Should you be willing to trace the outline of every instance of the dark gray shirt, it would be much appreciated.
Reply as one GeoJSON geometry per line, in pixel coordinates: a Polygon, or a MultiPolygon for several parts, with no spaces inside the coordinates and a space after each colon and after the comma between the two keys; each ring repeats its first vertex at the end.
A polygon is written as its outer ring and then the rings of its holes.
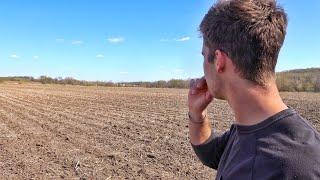
{"type": "Polygon", "coordinates": [[[267,179],[289,179],[320,180],[320,134],[304,119],[293,109],[289,108],[278,113],[272,116],[258,124],[250,126],[232,125],[229,131],[225,132],[222,136],[218,136],[212,135],[204,144],[196,146],[192,145],[195,152],[204,165],[217,170],[217,174],[216,179],[232,180],[267,179]]]}

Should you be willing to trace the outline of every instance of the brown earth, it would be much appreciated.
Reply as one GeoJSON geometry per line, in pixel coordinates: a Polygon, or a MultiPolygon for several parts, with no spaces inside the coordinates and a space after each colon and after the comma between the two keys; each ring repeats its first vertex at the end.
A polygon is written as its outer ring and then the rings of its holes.
{"type": "MultiPolygon", "coordinates": [[[[187,110],[186,102],[187,96],[187,90],[170,89],[123,88],[88,87],[55,85],[19,84],[0,84],[0,173],[1,179],[80,179],[213,179],[215,172],[201,164],[193,152],[188,139],[188,131],[186,114],[187,110]]],[[[282,93],[285,102],[294,108],[313,124],[320,131],[320,94],[312,93],[282,93]]],[[[210,119],[215,119],[213,124],[216,132],[221,133],[229,128],[234,119],[231,110],[226,102],[216,100],[209,108],[210,119]]]]}

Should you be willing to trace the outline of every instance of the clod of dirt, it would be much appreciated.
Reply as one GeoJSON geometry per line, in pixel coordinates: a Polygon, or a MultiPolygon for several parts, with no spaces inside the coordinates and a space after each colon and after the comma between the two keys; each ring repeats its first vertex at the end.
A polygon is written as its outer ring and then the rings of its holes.
{"type": "Polygon", "coordinates": [[[151,154],[147,154],[147,157],[150,158],[157,158],[155,156],[151,154]]]}
{"type": "Polygon", "coordinates": [[[106,156],[111,159],[115,159],[115,155],[113,154],[108,155],[106,156]]]}

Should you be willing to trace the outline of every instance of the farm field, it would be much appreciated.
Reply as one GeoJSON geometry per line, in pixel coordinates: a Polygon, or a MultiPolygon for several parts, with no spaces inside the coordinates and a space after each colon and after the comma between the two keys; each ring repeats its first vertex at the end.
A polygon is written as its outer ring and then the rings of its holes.
{"type": "MultiPolygon", "coordinates": [[[[31,84],[5,84],[0,84],[0,179],[28,179],[32,178],[39,179],[80,179],[212,179],[215,175],[214,171],[202,165],[193,152],[188,139],[187,100],[187,90],[173,89],[119,88],[31,84]]],[[[280,93],[286,103],[294,108],[304,117],[311,122],[318,131],[320,130],[320,93],[280,93]]],[[[216,133],[221,133],[228,129],[233,121],[233,114],[227,103],[223,101],[215,100],[208,110],[210,118],[215,120],[213,124],[216,133]]]]}

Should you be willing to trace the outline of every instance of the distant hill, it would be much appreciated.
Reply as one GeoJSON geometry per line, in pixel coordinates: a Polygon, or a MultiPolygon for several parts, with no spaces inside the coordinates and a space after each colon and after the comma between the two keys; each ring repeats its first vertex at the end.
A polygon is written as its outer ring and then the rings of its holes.
{"type": "Polygon", "coordinates": [[[13,76],[11,77],[0,77],[0,82],[9,81],[25,82],[32,82],[36,80],[35,78],[28,76],[13,76]]]}
{"type": "MultiPolygon", "coordinates": [[[[13,77],[0,77],[0,83],[6,81],[12,81],[20,83],[29,82],[36,82],[44,84],[68,84],[73,85],[96,86],[123,87],[137,87],[160,88],[188,88],[188,80],[174,79],[167,81],[162,80],[153,82],[128,82],[114,83],[110,81],[105,82],[103,81],[90,81],[78,80],[71,77],[62,78],[60,77],[56,78],[52,78],[47,76],[42,76],[38,78],[27,76],[15,76],[13,77]]],[[[277,85],[280,91],[294,91],[302,92],[300,91],[315,92],[320,92],[320,68],[309,68],[307,69],[297,69],[279,72],[276,73],[277,79],[277,85]]]]}
{"type": "Polygon", "coordinates": [[[320,73],[320,68],[308,68],[306,69],[296,69],[290,70],[279,72],[277,72],[281,74],[282,73],[316,73],[314,74],[319,75],[320,73]]]}
{"type": "Polygon", "coordinates": [[[280,91],[307,91],[320,92],[320,68],[310,68],[306,69],[296,69],[287,71],[279,72],[277,74],[277,84],[280,91]]]}

